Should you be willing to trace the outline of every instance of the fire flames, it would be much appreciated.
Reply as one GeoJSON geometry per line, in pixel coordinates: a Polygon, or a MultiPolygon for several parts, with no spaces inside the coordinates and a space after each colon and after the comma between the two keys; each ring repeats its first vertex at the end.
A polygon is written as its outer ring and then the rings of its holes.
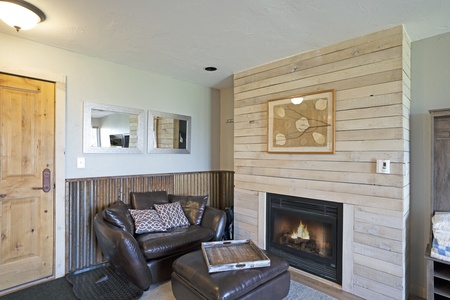
{"type": "Polygon", "coordinates": [[[291,238],[295,239],[300,238],[308,240],[310,239],[309,233],[306,225],[303,224],[301,220],[300,223],[298,227],[296,233],[295,231],[291,234],[291,238]]]}

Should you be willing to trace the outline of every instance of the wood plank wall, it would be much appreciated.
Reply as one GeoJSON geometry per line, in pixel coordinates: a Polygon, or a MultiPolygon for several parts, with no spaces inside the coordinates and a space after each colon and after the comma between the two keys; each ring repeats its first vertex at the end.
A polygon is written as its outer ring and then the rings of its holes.
{"type": "Polygon", "coordinates": [[[104,261],[101,251],[97,244],[93,226],[93,219],[96,214],[117,201],[122,201],[128,205],[130,192],[138,192],[166,190],[169,194],[186,195],[209,195],[208,205],[214,207],[222,209],[233,206],[234,174],[230,171],[213,171],[207,172],[138,175],[132,176],[72,179],[66,179],[66,273],[95,265],[104,261]]]}
{"type": "Polygon", "coordinates": [[[235,74],[234,83],[234,100],[235,230],[235,238],[250,238],[258,242],[259,225],[262,210],[259,206],[259,195],[268,192],[340,202],[354,219],[343,221],[352,223],[353,232],[346,234],[353,239],[345,256],[345,262],[350,264],[342,289],[367,299],[407,299],[407,237],[409,209],[409,125],[410,103],[410,44],[402,25],[392,28],[320,49],[297,55],[235,74]],[[267,100],[334,89],[336,93],[336,135],[335,154],[328,155],[300,154],[267,154],[267,100]],[[391,174],[376,174],[376,159],[391,160],[391,174]]]}

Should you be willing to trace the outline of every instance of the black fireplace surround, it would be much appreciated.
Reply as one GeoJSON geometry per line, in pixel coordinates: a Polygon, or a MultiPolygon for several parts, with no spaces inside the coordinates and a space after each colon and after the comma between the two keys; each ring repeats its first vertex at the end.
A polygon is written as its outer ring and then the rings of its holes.
{"type": "Polygon", "coordinates": [[[338,203],[313,199],[267,193],[266,199],[267,207],[266,250],[285,258],[291,266],[341,285],[342,281],[342,223],[343,207],[342,203],[338,203]]]}

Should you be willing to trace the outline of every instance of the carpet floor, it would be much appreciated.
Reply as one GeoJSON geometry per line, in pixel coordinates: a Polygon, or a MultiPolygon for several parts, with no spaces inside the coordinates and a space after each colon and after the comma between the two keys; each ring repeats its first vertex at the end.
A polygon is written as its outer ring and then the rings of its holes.
{"type": "MultiPolygon", "coordinates": [[[[300,300],[298,299],[307,300],[336,300],[336,298],[330,296],[307,286],[292,280],[291,281],[290,288],[288,296],[282,300],[300,300]]],[[[172,282],[168,281],[163,283],[152,285],[150,289],[143,294],[141,300],[152,300],[156,299],[161,300],[176,300],[171,291],[171,283],[172,282]]]]}
{"type": "MultiPolygon", "coordinates": [[[[0,297],[1,300],[48,300],[67,300],[78,299],[73,292],[73,286],[64,278],[60,278],[55,280],[44,283],[19,291],[0,297]]],[[[299,299],[308,300],[335,300],[335,298],[297,282],[291,280],[290,290],[288,296],[284,300],[295,300],[299,299]]],[[[175,300],[175,299],[171,291],[171,283],[170,280],[159,284],[152,285],[148,291],[145,291],[140,299],[143,300],[175,300]]],[[[97,300],[102,298],[93,298],[85,300],[97,300]]]]}

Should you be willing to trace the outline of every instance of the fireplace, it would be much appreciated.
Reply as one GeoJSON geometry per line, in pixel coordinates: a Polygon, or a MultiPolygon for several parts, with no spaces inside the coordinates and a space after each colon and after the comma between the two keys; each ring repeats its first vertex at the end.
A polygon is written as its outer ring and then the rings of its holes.
{"type": "Polygon", "coordinates": [[[342,203],[339,203],[267,193],[266,250],[285,258],[291,266],[340,284],[342,281],[342,203]]]}

